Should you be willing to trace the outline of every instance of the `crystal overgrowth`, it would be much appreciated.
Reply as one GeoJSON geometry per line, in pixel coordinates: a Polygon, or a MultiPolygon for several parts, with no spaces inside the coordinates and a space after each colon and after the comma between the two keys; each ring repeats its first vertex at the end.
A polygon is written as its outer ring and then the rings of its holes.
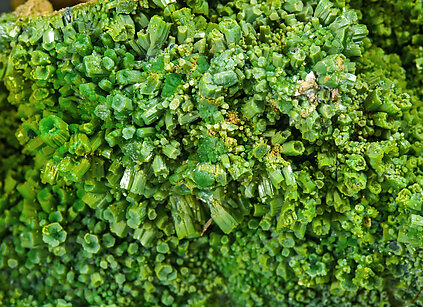
{"type": "MultiPolygon", "coordinates": [[[[418,89],[412,91],[401,62],[407,54],[389,54],[378,48],[384,45],[371,33],[377,44],[373,45],[361,20],[368,23],[369,18],[344,7],[341,1],[216,1],[108,0],[84,4],[43,16],[24,17],[10,14],[0,17],[0,111],[2,122],[0,133],[0,304],[7,306],[319,306],[343,305],[396,306],[410,302],[421,288],[423,212],[421,207],[423,178],[421,102],[418,89]]],[[[349,1],[347,6],[358,7],[360,2],[349,1]]]]}

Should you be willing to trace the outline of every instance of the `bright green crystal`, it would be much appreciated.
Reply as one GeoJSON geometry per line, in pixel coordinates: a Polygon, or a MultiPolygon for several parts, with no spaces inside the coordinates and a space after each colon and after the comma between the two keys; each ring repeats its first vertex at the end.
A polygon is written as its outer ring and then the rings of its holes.
{"type": "MultiPolygon", "coordinates": [[[[105,0],[85,4],[38,17],[21,17],[11,14],[0,16],[0,306],[401,306],[410,303],[422,286],[423,182],[423,141],[421,89],[422,56],[421,1],[337,1],[319,0],[242,1],[105,0]],[[407,12],[411,19],[397,12],[407,12]]],[[[414,304],[423,305],[421,297],[414,304]]]]}

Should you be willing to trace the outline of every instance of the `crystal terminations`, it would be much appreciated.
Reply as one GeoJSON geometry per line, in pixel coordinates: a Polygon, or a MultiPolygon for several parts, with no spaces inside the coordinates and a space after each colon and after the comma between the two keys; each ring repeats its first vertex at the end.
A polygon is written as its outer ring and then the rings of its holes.
{"type": "Polygon", "coordinates": [[[409,89],[401,55],[386,53],[367,37],[367,16],[348,8],[358,4],[324,0],[244,1],[105,0],[85,4],[43,16],[3,15],[0,19],[0,159],[0,304],[7,306],[330,306],[397,306],[411,301],[422,285],[422,239],[423,133],[420,93],[409,89]]]}

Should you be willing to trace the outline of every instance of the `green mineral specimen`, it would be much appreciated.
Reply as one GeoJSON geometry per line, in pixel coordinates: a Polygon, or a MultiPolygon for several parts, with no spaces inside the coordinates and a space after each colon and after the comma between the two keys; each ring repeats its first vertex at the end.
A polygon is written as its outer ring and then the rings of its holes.
{"type": "Polygon", "coordinates": [[[423,77],[423,1],[299,0],[180,1],[170,0],[99,0],[33,17],[15,13],[0,15],[0,306],[392,306],[423,305],[423,298],[417,294],[423,285],[423,77]]]}

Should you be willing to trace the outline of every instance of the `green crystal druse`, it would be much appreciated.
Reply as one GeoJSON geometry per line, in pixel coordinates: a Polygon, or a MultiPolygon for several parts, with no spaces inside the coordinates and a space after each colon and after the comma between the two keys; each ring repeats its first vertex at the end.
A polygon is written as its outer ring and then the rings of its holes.
{"type": "Polygon", "coordinates": [[[413,1],[372,1],[369,9],[364,1],[294,0],[185,1],[165,0],[98,0],[41,16],[1,15],[0,23],[0,306],[404,306],[412,302],[422,307],[423,298],[416,296],[423,285],[423,202],[422,18],[413,1]],[[397,13],[410,12],[411,19],[397,13]]]}

